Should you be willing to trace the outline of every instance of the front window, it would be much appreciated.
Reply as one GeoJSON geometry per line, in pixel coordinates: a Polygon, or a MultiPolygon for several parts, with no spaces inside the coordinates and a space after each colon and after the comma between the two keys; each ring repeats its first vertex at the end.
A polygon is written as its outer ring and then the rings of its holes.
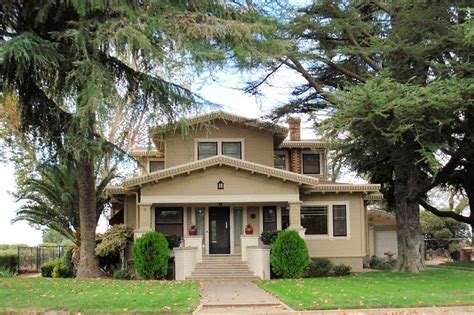
{"type": "Polygon", "coordinates": [[[282,224],[282,230],[283,230],[287,229],[290,225],[289,214],[289,208],[287,207],[283,207],[281,208],[282,224]]]}
{"type": "Polygon", "coordinates": [[[274,157],[274,167],[278,169],[285,170],[287,170],[287,162],[288,158],[286,153],[284,152],[275,152],[274,157]]]}
{"type": "Polygon", "coordinates": [[[222,142],[222,155],[224,155],[239,159],[241,159],[242,158],[241,153],[241,142],[222,142]]]}
{"type": "Polygon", "coordinates": [[[183,208],[179,207],[174,207],[158,208],[158,206],[155,210],[155,230],[166,235],[178,235],[183,236],[183,208]]]}
{"type": "Polygon", "coordinates": [[[314,206],[310,207],[301,207],[301,224],[306,230],[305,234],[314,235],[328,235],[328,206],[314,206]]]}
{"type": "Polygon", "coordinates": [[[303,168],[303,174],[320,174],[320,154],[318,153],[313,153],[309,154],[305,152],[302,156],[303,168]]]}
{"type": "Polygon", "coordinates": [[[334,205],[333,208],[333,235],[336,236],[347,236],[347,223],[346,206],[344,205],[334,205]]]}
{"type": "Polygon", "coordinates": [[[165,169],[164,168],[164,161],[150,161],[149,164],[149,172],[154,172],[165,169]]]}
{"type": "Polygon", "coordinates": [[[199,142],[198,145],[198,158],[199,160],[207,158],[214,156],[218,154],[217,147],[217,142],[199,142]]]}
{"type": "Polygon", "coordinates": [[[273,231],[277,230],[277,222],[276,207],[274,206],[264,206],[263,209],[263,230],[266,231],[273,231]]]}

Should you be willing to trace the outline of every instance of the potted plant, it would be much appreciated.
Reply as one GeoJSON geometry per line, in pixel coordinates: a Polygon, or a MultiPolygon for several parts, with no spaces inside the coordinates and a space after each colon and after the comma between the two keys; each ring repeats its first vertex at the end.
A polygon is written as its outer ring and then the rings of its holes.
{"type": "Polygon", "coordinates": [[[197,230],[195,225],[191,225],[189,229],[188,230],[189,235],[192,236],[197,235],[197,230]]]}
{"type": "Polygon", "coordinates": [[[245,234],[248,235],[252,235],[253,233],[253,229],[251,225],[249,224],[247,224],[245,230],[245,234]]]}

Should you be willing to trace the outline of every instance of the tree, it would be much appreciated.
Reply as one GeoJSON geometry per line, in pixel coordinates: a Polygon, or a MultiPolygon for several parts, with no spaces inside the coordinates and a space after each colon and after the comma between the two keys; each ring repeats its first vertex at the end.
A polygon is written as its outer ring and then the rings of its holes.
{"type": "MultiPolygon", "coordinates": [[[[466,43],[470,14],[468,1],[446,2],[404,1],[349,1],[321,0],[300,11],[299,15],[285,25],[286,34],[295,40],[294,48],[284,59],[277,55],[269,60],[270,73],[283,66],[294,70],[306,80],[306,84],[296,87],[292,101],[274,111],[273,117],[277,118],[290,113],[309,113],[314,117],[321,113],[336,118],[326,121],[327,134],[343,140],[346,157],[353,168],[361,174],[367,174],[373,182],[382,184],[384,196],[396,213],[399,249],[396,270],[416,272],[423,269],[421,230],[419,219],[419,203],[430,189],[442,183],[458,164],[458,157],[467,153],[458,149],[470,142],[470,132],[461,132],[450,129],[451,125],[469,126],[462,118],[471,116],[472,106],[470,99],[472,42],[466,43]],[[440,154],[447,156],[447,161],[435,157],[440,154]],[[449,92],[448,99],[444,99],[443,91],[449,92]]],[[[262,80],[251,83],[249,89],[257,88],[262,84],[262,80]]]]}
{"type": "Polygon", "coordinates": [[[40,143],[43,155],[77,165],[79,218],[81,230],[81,251],[77,278],[100,276],[95,255],[96,203],[95,196],[97,157],[113,150],[114,146],[101,137],[97,127],[107,113],[119,103],[126,103],[133,107],[132,120],[142,112],[151,108],[159,108],[161,113],[170,119],[175,119],[177,108],[185,108],[201,101],[190,91],[162,78],[156,69],[178,57],[181,64],[201,66],[211,63],[221,63],[227,55],[230,41],[235,38],[234,56],[243,59],[247,58],[253,42],[266,31],[264,26],[251,23],[259,17],[251,12],[245,14],[239,9],[221,5],[219,1],[76,1],[66,1],[60,0],[41,2],[30,0],[2,1],[0,18],[1,62],[0,66],[3,97],[13,100],[20,115],[20,128],[22,132],[40,143]]]}
{"type": "Polygon", "coordinates": [[[42,240],[43,244],[47,243],[48,244],[69,245],[73,245],[74,243],[70,241],[70,240],[66,238],[58,232],[54,230],[50,229],[46,229],[44,230],[43,231],[42,240]]]}

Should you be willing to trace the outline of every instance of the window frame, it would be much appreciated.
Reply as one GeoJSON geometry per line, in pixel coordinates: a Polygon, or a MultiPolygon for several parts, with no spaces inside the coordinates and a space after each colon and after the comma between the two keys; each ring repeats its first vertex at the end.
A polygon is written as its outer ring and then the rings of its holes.
{"type": "Polygon", "coordinates": [[[245,139],[243,138],[195,138],[195,160],[198,161],[199,159],[199,143],[204,142],[216,142],[217,144],[217,152],[216,156],[222,156],[222,143],[225,142],[240,142],[241,146],[241,160],[245,160],[245,139]]]}
{"type": "Polygon", "coordinates": [[[351,239],[351,213],[350,204],[348,200],[330,200],[326,201],[306,201],[301,204],[301,208],[305,207],[320,206],[328,206],[328,213],[327,217],[328,223],[328,234],[326,235],[305,234],[305,239],[311,240],[312,239],[316,240],[320,239],[335,240],[347,240],[351,239]],[[346,236],[334,236],[333,217],[333,206],[338,206],[343,204],[346,208],[346,236]]]}
{"type": "Polygon", "coordinates": [[[186,217],[185,219],[185,207],[178,207],[168,206],[170,207],[156,206],[158,207],[154,207],[154,230],[156,231],[165,234],[162,232],[158,231],[157,226],[158,224],[165,225],[176,225],[180,224],[181,226],[181,234],[178,234],[183,237],[185,234],[184,229],[186,217]],[[180,209],[181,213],[181,222],[172,222],[158,223],[158,219],[159,217],[158,212],[161,211],[165,210],[170,210],[172,209],[180,209]]]}
{"type": "Polygon", "coordinates": [[[163,169],[167,168],[166,167],[164,159],[148,159],[147,164],[147,169],[148,173],[151,173],[151,162],[163,162],[163,169]]]}
{"type": "Polygon", "coordinates": [[[268,205],[266,206],[262,206],[262,231],[274,231],[278,230],[278,207],[273,205],[268,205]],[[270,208],[273,209],[274,213],[274,221],[270,222],[271,221],[265,221],[265,211],[270,208]],[[275,228],[276,229],[266,229],[265,226],[267,224],[274,224],[275,228]]]}
{"type": "Polygon", "coordinates": [[[276,150],[275,149],[274,154],[273,165],[275,169],[275,155],[282,154],[284,154],[286,159],[285,160],[285,171],[289,171],[290,170],[289,163],[289,154],[288,150],[276,150]]]}
{"type": "Polygon", "coordinates": [[[202,160],[199,158],[200,154],[199,150],[200,146],[199,146],[202,142],[202,144],[207,143],[215,143],[216,147],[215,151],[216,153],[216,154],[206,158],[209,158],[218,155],[219,149],[219,143],[216,141],[199,141],[197,144],[196,152],[197,156],[197,160],[202,160]]]}
{"type": "Polygon", "coordinates": [[[323,174],[323,158],[324,152],[322,151],[302,151],[301,154],[301,174],[311,176],[322,176],[323,174]],[[317,155],[315,154],[319,155],[319,173],[305,173],[304,170],[304,155],[317,155]]]}
{"type": "Polygon", "coordinates": [[[226,156],[233,157],[228,155],[223,154],[224,150],[224,144],[229,143],[235,144],[239,144],[240,145],[240,149],[239,156],[241,156],[237,159],[242,159],[242,142],[240,141],[222,141],[220,142],[221,150],[221,154],[226,156]]]}
{"type": "MultiPolygon", "coordinates": [[[[348,233],[347,229],[348,225],[347,208],[348,207],[344,204],[333,204],[332,207],[332,212],[333,230],[333,237],[347,237],[347,233],[348,233]],[[335,225],[334,223],[336,222],[335,218],[335,214],[334,207],[336,207],[337,206],[344,206],[344,212],[345,230],[345,235],[336,235],[335,232],[335,225]]],[[[339,220],[337,221],[341,221],[343,220],[339,220]]]]}

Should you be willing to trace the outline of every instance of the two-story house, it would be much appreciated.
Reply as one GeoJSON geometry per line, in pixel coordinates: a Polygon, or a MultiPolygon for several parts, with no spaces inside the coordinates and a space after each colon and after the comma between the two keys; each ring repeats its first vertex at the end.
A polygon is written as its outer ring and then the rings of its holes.
{"type": "Polygon", "coordinates": [[[266,122],[219,111],[187,119],[185,132],[174,125],[157,126],[151,133],[156,150],[136,150],[130,153],[140,162],[143,169],[140,176],[125,180],[122,186],[108,189],[115,202],[114,212],[123,215],[123,222],[134,229],[136,238],[145,232],[155,230],[163,233],[187,236],[189,227],[195,224],[202,247],[202,255],[209,257],[217,254],[240,255],[242,251],[242,235],[247,224],[253,226],[255,236],[266,230],[296,229],[306,241],[311,257],[327,257],[338,263],[350,264],[354,270],[361,270],[365,259],[369,254],[368,225],[366,201],[380,198],[379,185],[367,184],[341,184],[327,181],[327,155],[329,143],[319,140],[300,140],[300,122],[298,118],[288,119],[289,128],[266,122]]]}

